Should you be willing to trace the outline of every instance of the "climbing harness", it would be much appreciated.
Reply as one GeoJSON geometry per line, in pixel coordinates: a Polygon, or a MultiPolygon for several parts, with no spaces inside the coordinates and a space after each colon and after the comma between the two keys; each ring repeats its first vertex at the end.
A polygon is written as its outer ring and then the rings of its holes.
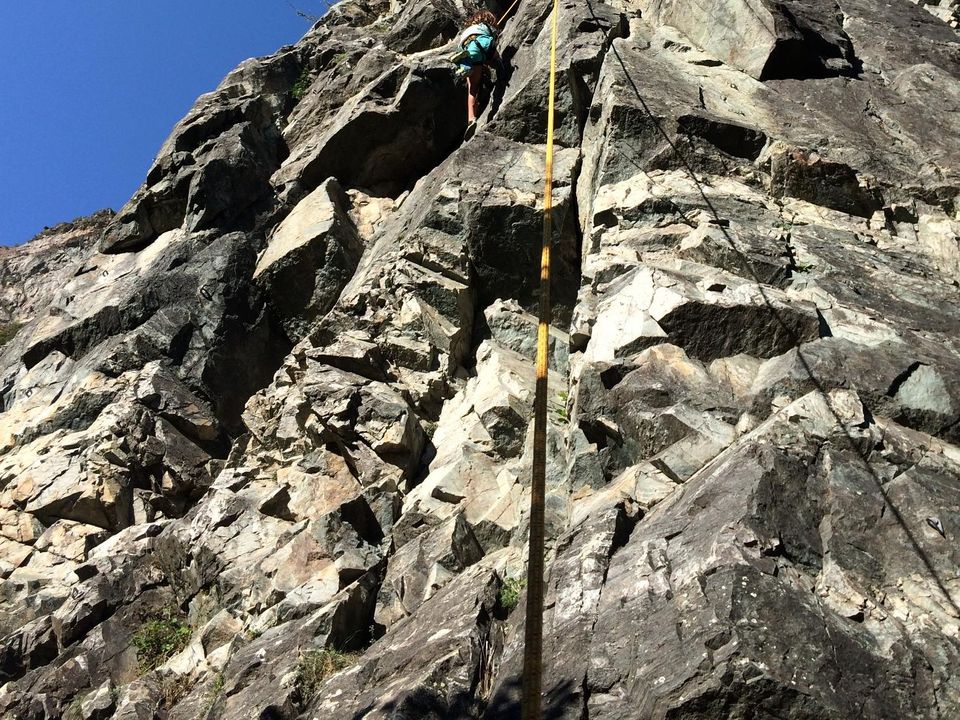
{"type": "Polygon", "coordinates": [[[531,482],[530,517],[524,650],[522,685],[522,720],[541,720],[544,547],[544,521],[546,458],[546,429],[548,388],[549,330],[551,319],[550,292],[550,271],[552,228],[553,147],[558,15],[558,0],[553,0],[553,8],[547,124],[543,229],[541,261],[538,333],[537,341],[533,463],[531,482]]]}

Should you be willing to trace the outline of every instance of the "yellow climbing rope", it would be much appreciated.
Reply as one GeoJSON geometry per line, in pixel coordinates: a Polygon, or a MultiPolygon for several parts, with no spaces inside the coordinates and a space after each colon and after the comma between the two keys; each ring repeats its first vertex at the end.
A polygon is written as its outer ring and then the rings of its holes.
{"type": "Polygon", "coordinates": [[[550,258],[552,238],[552,197],[554,120],[558,0],[553,1],[545,170],[544,207],[537,348],[533,462],[531,484],[529,547],[522,689],[522,720],[541,720],[544,545],[544,524],[547,402],[548,388],[549,329],[551,320],[550,289],[550,258]]]}

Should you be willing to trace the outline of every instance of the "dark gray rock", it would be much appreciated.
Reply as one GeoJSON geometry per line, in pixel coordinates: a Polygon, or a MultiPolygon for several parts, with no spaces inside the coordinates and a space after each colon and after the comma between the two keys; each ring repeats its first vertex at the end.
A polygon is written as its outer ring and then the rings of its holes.
{"type": "Polygon", "coordinates": [[[462,97],[447,66],[435,60],[426,64],[409,64],[389,65],[321,126],[320,139],[314,137],[301,148],[295,148],[272,182],[295,200],[313,190],[329,177],[336,177],[344,187],[357,187],[392,196],[398,195],[435,166],[455,148],[466,122],[459,119],[462,97]]]}
{"type": "Polygon", "coordinates": [[[446,43],[458,35],[459,27],[467,17],[466,7],[452,0],[420,0],[420,2],[406,2],[391,23],[392,27],[385,38],[385,45],[398,53],[409,54],[434,48],[446,43]]]}
{"type": "Polygon", "coordinates": [[[798,150],[776,156],[772,159],[771,170],[772,192],[776,197],[791,196],[849,214],[870,217],[884,204],[877,189],[862,188],[853,169],[841,163],[834,163],[798,150]]]}
{"type": "MultiPolygon", "coordinates": [[[[545,21],[544,8],[520,5],[516,11],[516,15],[498,42],[498,48],[504,63],[487,113],[492,133],[520,142],[543,143],[546,137],[546,115],[550,50],[550,23],[545,21]]],[[[560,4],[557,74],[558,80],[555,104],[555,141],[562,146],[577,147],[597,85],[601,65],[606,51],[614,38],[623,37],[627,31],[625,16],[605,4],[595,3],[593,10],[583,4],[560,4]]]]}
{"type": "Polygon", "coordinates": [[[249,61],[227,76],[215,92],[201,97],[188,115],[175,127],[148,173],[145,183],[121,210],[105,233],[100,246],[103,252],[120,252],[139,249],[149,244],[165,232],[184,226],[192,230],[210,228],[233,229],[237,224],[250,223],[251,205],[272,195],[268,179],[282,159],[281,138],[276,126],[284,110],[284,102],[296,80],[299,67],[296,51],[281,51],[272,57],[261,61],[249,61]]]}
{"type": "Polygon", "coordinates": [[[467,570],[425,604],[420,613],[401,622],[369,649],[358,667],[335,675],[325,683],[303,717],[328,716],[412,717],[436,719],[473,716],[478,704],[476,693],[489,684],[490,660],[499,643],[493,615],[501,580],[490,569],[477,565],[467,570]],[[442,619],[443,627],[437,627],[437,619],[442,619]]]}
{"type": "Polygon", "coordinates": [[[313,699],[304,695],[303,680],[297,678],[303,671],[303,663],[310,654],[329,648],[338,652],[352,652],[370,642],[369,633],[375,597],[376,573],[362,578],[308,617],[279,625],[264,631],[262,635],[238,648],[222,672],[222,690],[208,703],[215,717],[240,719],[250,717],[251,708],[280,717],[296,717],[298,712],[313,699]]]}
{"type": "MultiPolygon", "coordinates": [[[[556,546],[556,558],[551,566],[545,601],[549,622],[549,662],[544,677],[543,712],[545,717],[574,720],[584,717],[589,691],[584,682],[588,676],[583,673],[582,650],[592,644],[595,624],[599,621],[598,610],[611,558],[629,539],[637,518],[628,516],[621,508],[611,508],[593,517],[561,538],[556,546]]],[[[507,626],[507,638],[493,693],[483,718],[493,719],[520,718],[520,688],[522,679],[524,619],[522,610],[514,614],[507,626]]]]}
{"type": "Polygon", "coordinates": [[[436,528],[423,533],[398,548],[390,559],[378,599],[378,607],[374,619],[378,624],[388,628],[402,618],[415,614],[420,606],[455,576],[481,559],[484,552],[463,514],[456,514],[436,528]]]}
{"type": "MultiPolygon", "coordinates": [[[[557,717],[581,717],[584,705],[591,718],[623,717],[636,711],[655,718],[691,714],[713,718],[759,709],[789,717],[841,717],[868,707],[878,716],[939,717],[934,688],[949,680],[925,662],[921,682],[915,682],[918,659],[933,642],[944,658],[957,656],[957,646],[920,620],[923,630],[890,624],[894,606],[920,604],[926,613],[954,615],[948,595],[916,596],[905,588],[892,589],[883,579],[903,564],[913,564],[927,578],[943,577],[950,552],[918,537],[920,527],[914,518],[936,485],[937,470],[911,499],[884,488],[878,478],[888,476],[887,460],[851,446],[845,431],[862,438],[864,430],[839,431],[823,399],[811,393],[764,426],[747,442],[717,459],[675,498],[654,510],[628,536],[602,547],[613,553],[598,600],[567,605],[559,600],[571,593],[569,582],[553,579],[557,601],[548,605],[545,688],[568,688],[557,717]],[[582,641],[591,646],[579,663],[570,663],[575,653],[564,650],[577,624],[593,629],[582,641]],[[880,635],[897,648],[892,656],[877,650],[880,635]],[[880,546],[896,535],[896,550],[880,551],[880,546]],[[868,515],[863,513],[864,496],[873,498],[868,515]]],[[[558,573],[590,544],[573,536],[560,545],[554,567],[558,573]]],[[[840,408],[842,422],[857,421],[840,408]]],[[[591,538],[589,524],[579,532],[591,538]]]]}
{"type": "Polygon", "coordinates": [[[298,204],[275,230],[258,262],[253,277],[266,287],[271,312],[283,326],[292,342],[296,342],[305,335],[316,319],[330,310],[355,270],[363,250],[363,244],[345,210],[347,199],[336,180],[330,179],[298,204]]]}

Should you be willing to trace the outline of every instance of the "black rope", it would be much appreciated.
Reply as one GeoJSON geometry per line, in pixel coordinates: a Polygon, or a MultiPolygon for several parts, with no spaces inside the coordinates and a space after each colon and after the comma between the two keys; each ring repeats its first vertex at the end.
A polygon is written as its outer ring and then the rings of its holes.
{"type": "MultiPolygon", "coordinates": [[[[841,417],[829,401],[827,389],[815,373],[801,349],[802,340],[790,325],[785,322],[767,294],[763,282],[726,229],[718,211],[705,192],[703,184],[690,163],[662,126],[647,104],[630,74],[625,62],[617,50],[615,42],[611,42],[610,48],[620,65],[624,75],[641,106],[653,122],[659,133],[669,145],[692,181],[719,229],[734,252],[743,268],[756,283],[764,303],[777,323],[792,341],[797,350],[798,359],[806,374],[816,389],[826,400],[826,406],[851,448],[863,464],[887,506],[904,532],[922,563],[953,610],[960,616],[960,606],[953,598],[901,513],[891,499],[882,479],[865,452],[846,428],[841,417]]],[[[585,0],[593,20],[600,24],[591,0],[585,0]]]]}
{"type": "MultiPolygon", "coordinates": [[[[313,24],[320,20],[322,17],[307,13],[299,9],[289,0],[285,0],[287,5],[296,13],[296,15],[304,19],[313,24]]],[[[327,3],[327,10],[330,6],[330,3],[327,3]]]]}

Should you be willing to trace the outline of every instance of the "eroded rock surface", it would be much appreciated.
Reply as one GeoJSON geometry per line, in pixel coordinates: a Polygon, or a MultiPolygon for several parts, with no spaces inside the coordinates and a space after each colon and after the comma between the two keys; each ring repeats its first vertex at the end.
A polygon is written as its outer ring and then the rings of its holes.
{"type": "MultiPolygon", "coordinates": [[[[340,2],[295,45],[241,65],[177,124],[139,190],[120,211],[58,228],[0,257],[0,322],[17,324],[0,357],[0,717],[19,720],[519,718],[540,236],[550,12],[523,2],[503,27],[500,67],[474,138],[463,144],[464,94],[444,56],[470,8],[458,2],[340,2]]],[[[561,4],[558,91],[546,520],[545,710],[551,718],[955,718],[960,712],[960,588],[955,537],[960,530],[960,40],[949,24],[956,7],[823,1],[591,2],[561,4]]]]}
{"type": "Polygon", "coordinates": [[[88,217],[84,217],[48,228],[23,246],[0,248],[0,344],[5,344],[22,326],[40,312],[60,285],[68,281],[99,238],[100,234],[113,217],[112,210],[103,210],[88,217]]]}

